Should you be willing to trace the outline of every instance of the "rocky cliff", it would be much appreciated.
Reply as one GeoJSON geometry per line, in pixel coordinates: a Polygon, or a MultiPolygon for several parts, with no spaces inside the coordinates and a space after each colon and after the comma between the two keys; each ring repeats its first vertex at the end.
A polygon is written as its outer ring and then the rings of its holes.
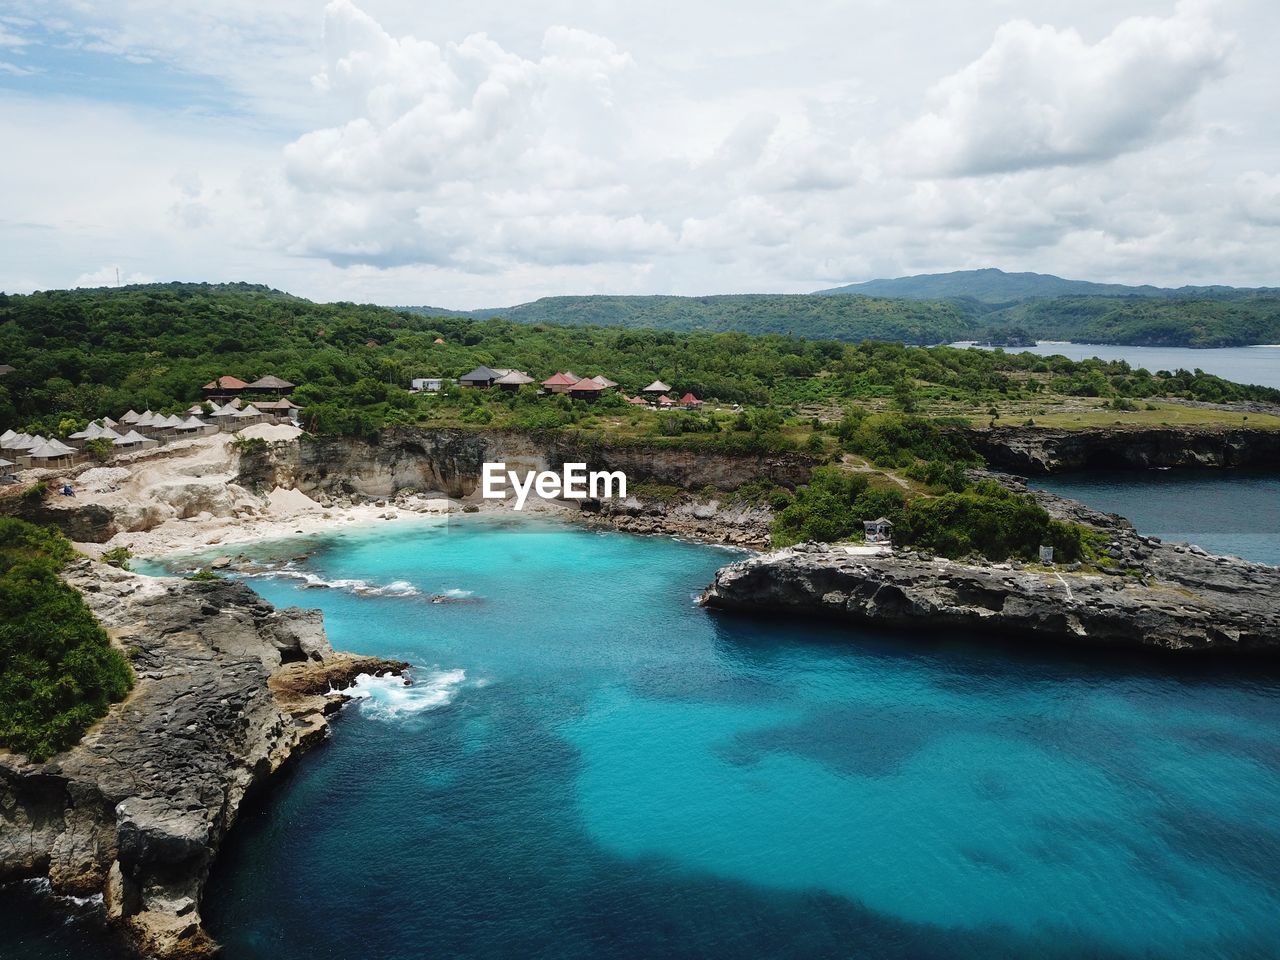
{"type": "Polygon", "coordinates": [[[138,679],[134,690],[69,751],[40,764],[0,751],[0,881],[46,876],[55,892],[82,897],[101,896],[108,918],[140,956],[168,958],[204,957],[217,949],[201,926],[200,903],[210,866],[246,795],[297,752],[321,742],[328,733],[328,717],[347,698],[331,691],[348,687],[360,673],[399,672],[405,665],[334,653],[327,640],[319,611],[274,609],[244,585],[229,581],[198,582],[142,577],[85,560],[72,565],[65,575],[131,659],[138,679]]]}
{"type": "Polygon", "coordinates": [[[1280,467],[1280,430],[1209,427],[1202,428],[1184,427],[1153,428],[1116,426],[1072,430],[1029,427],[1000,427],[962,430],[963,435],[994,469],[1035,475],[1085,469],[1196,467],[1280,467]]]}
{"type": "Polygon", "coordinates": [[[1049,494],[1037,493],[1037,499],[1054,515],[1090,524],[1109,534],[1105,565],[1094,570],[1011,563],[958,562],[902,550],[884,556],[858,556],[841,545],[805,544],[722,567],[701,598],[705,606],[723,610],[788,612],[891,627],[926,629],[942,625],[976,632],[1099,646],[1156,649],[1168,651],[1275,652],[1280,649],[1280,569],[1233,558],[1212,556],[1198,548],[1139,536],[1125,520],[1049,494]]]}
{"type": "Polygon", "coordinates": [[[438,491],[455,498],[472,496],[478,489],[484,462],[506,462],[511,469],[559,470],[565,462],[585,462],[590,470],[622,470],[631,482],[668,484],[688,491],[707,487],[729,491],[750,480],[765,479],[789,489],[806,482],[816,461],[799,454],[759,454],[668,448],[662,446],[602,443],[576,434],[401,427],[388,429],[375,439],[304,436],[295,442],[251,445],[241,454],[239,484],[255,488],[294,487],[308,493],[389,498],[401,490],[438,491]]]}

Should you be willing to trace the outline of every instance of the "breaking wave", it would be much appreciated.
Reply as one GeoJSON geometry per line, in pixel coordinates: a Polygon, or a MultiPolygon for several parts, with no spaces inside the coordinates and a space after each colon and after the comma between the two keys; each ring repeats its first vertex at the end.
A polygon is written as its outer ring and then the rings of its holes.
{"type": "Polygon", "coordinates": [[[297,580],[302,582],[304,589],[331,589],[342,590],[361,596],[391,596],[408,597],[420,595],[420,591],[409,582],[404,580],[397,580],[382,586],[363,579],[335,579],[329,580],[312,573],[287,567],[252,574],[257,576],[297,580]]]}
{"type": "Polygon", "coordinates": [[[361,702],[362,711],[365,715],[382,719],[391,719],[425,712],[453,703],[466,677],[465,669],[455,669],[434,672],[407,685],[401,677],[363,674],[358,677],[354,686],[342,692],[361,702]]]}

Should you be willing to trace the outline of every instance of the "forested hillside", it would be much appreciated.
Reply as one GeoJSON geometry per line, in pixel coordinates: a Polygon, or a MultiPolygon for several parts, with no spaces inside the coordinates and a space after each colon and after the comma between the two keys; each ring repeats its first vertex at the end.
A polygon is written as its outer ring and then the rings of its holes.
{"type": "Polygon", "coordinates": [[[0,363],[15,368],[0,379],[0,426],[63,434],[102,414],[118,415],[128,408],[175,412],[199,398],[201,385],[223,374],[249,379],[272,373],[300,385],[292,392],[307,424],[338,432],[370,433],[385,424],[438,420],[554,427],[573,421],[582,401],[543,403],[532,395],[469,390],[447,397],[416,397],[405,389],[414,376],[456,377],[479,364],[528,370],[538,381],[566,368],[585,376],[606,374],[630,394],[656,378],[699,396],[792,415],[800,404],[886,400],[906,411],[929,404],[946,404],[978,416],[1006,400],[1056,395],[1101,398],[1182,397],[1205,400],[1280,399],[1280,391],[1238,385],[1198,372],[1147,373],[1119,363],[938,347],[920,348],[889,342],[853,343],[800,337],[516,323],[509,320],[430,317],[368,305],[314,303],[261,286],[173,284],[0,296],[0,363]]]}
{"type": "MultiPolygon", "coordinates": [[[[700,297],[654,296],[578,296],[550,297],[517,306],[472,312],[475,317],[501,317],[519,322],[624,327],[664,330],[714,332],[734,331],[751,334],[779,334],[848,341],[879,340],[928,345],[960,340],[977,330],[970,311],[950,303],[893,301],[868,298],[834,298],[806,295],[728,295],[700,297]]],[[[427,315],[439,313],[431,307],[408,307],[411,312],[427,315]]]]}

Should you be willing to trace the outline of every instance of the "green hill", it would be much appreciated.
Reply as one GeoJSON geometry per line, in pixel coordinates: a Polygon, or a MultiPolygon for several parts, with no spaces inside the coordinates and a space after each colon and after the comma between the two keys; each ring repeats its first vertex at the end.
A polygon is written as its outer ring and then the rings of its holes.
{"type": "Polygon", "coordinates": [[[984,304],[1007,304],[1018,301],[1064,297],[1189,298],[1212,298],[1248,296],[1262,291],[1219,286],[1164,288],[1147,285],[1135,286],[1066,279],[1052,275],[1028,272],[1010,273],[995,268],[937,273],[886,279],[879,279],[818,291],[818,295],[852,295],[898,299],[926,300],[969,299],[984,304]]]}

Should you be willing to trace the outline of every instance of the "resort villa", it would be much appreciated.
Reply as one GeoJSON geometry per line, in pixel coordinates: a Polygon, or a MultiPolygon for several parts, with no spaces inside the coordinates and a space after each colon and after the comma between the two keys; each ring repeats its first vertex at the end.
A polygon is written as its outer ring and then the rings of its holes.
{"type": "MultiPolygon", "coordinates": [[[[602,375],[580,377],[571,371],[557,372],[540,383],[538,392],[542,394],[559,394],[586,401],[595,401],[607,392],[620,386],[618,382],[602,375]]],[[[482,365],[458,378],[459,386],[476,389],[487,389],[494,386],[512,391],[535,384],[536,380],[526,372],[512,368],[492,368],[482,365]]],[[[640,392],[650,397],[623,397],[632,405],[667,409],[679,406],[690,411],[703,406],[703,401],[688,391],[678,402],[665,395],[673,388],[656,380],[640,392]]],[[[411,382],[413,391],[439,390],[440,379],[419,378],[411,382]],[[438,384],[433,389],[418,384],[438,384]]]]}

